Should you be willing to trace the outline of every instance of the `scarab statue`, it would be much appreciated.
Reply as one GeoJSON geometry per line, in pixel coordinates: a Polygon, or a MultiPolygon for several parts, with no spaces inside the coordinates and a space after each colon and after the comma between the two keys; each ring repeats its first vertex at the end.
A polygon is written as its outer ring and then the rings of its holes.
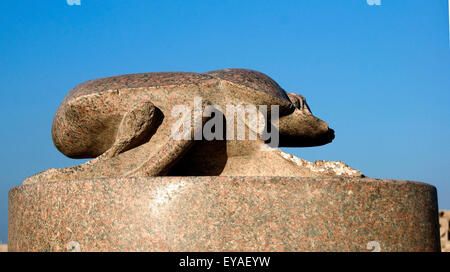
{"type": "MultiPolygon", "coordinates": [[[[205,73],[175,72],[165,72],[134,74],[91,80],[77,86],[64,98],[55,115],[52,127],[52,139],[57,149],[69,158],[95,158],[89,162],[73,167],[58,169],[50,169],[26,179],[23,183],[33,183],[42,181],[73,180],[110,177],[189,176],[304,176],[339,175],[360,177],[361,173],[340,162],[329,162],[319,161],[312,163],[299,159],[267,145],[267,140],[260,137],[256,139],[231,139],[227,138],[208,140],[191,137],[176,140],[173,136],[173,128],[180,118],[172,113],[175,105],[186,105],[193,113],[196,107],[194,97],[202,98],[202,109],[207,105],[215,105],[222,109],[226,109],[228,105],[263,105],[269,107],[277,106],[277,120],[276,132],[279,138],[278,147],[307,147],[323,145],[331,142],[334,138],[334,131],[323,121],[313,115],[303,96],[293,93],[286,93],[276,82],[266,75],[256,71],[244,69],[224,69],[205,73]]],[[[188,134],[193,135],[202,130],[208,119],[202,116],[199,127],[193,125],[188,134]]],[[[244,118],[246,127],[250,126],[250,121],[244,118]]],[[[223,118],[224,123],[237,122],[223,118]]],[[[273,121],[269,117],[268,124],[273,121]]]]}

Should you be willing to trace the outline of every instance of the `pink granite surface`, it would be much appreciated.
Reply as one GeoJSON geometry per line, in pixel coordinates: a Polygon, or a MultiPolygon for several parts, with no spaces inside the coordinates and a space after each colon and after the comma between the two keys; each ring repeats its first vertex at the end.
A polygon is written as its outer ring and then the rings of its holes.
{"type": "MultiPolygon", "coordinates": [[[[269,158],[261,152],[261,146],[274,140],[272,147],[306,147],[323,145],[331,142],[335,138],[334,130],[325,122],[313,115],[303,96],[283,90],[273,79],[262,73],[246,69],[223,69],[202,74],[183,72],[171,72],[132,74],[92,80],[82,83],[70,91],[57,110],[52,125],[52,138],[56,148],[69,158],[94,158],[90,161],[73,167],[57,169],[49,169],[25,179],[24,184],[54,181],[122,177],[140,177],[165,176],[181,158],[192,169],[205,161],[204,156],[199,161],[188,152],[195,144],[197,153],[206,154],[210,161],[215,160],[210,169],[197,167],[197,171],[188,171],[193,175],[204,175],[206,170],[210,176],[225,175],[254,176],[254,172],[245,169],[259,169],[258,176],[275,175],[287,176],[310,175],[301,171],[292,171],[282,172],[286,163],[277,156],[269,158]],[[216,115],[224,117],[213,129],[218,131],[220,126],[227,128],[226,124],[236,127],[239,117],[234,118],[234,110],[226,111],[229,106],[264,106],[269,114],[263,117],[268,127],[273,127],[274,137],[269,139],[258,135],[257,139],[240,139],[225,130],[213,141],[199,137],[193,139],[192,135],[202,134],[204,125],[212,116],[204,116],[206,105],[214,105],[219,109],[216,115]],[[182,118],[174,109],[183,105],[183,111],[192,119],[188,121],[187,129],[183,133],[187,138],[182,140],[176,139],[172,130],[182,118]],[[260,170],[265,168],[260,160],[265,156],[264,161],[282,171],[266,173],[260,170]],[[217,170],[225,167],[225,161],[231,172],[223,173],[217,170]],[[272,106],[279,111],[272,119],[272,106]],[[196,98],[202,101],[201,105],[196,105],[196,98]],[[222,151],[210,153],[211,148],[222,151]],[[235,171],[241,164],[246,166],[235,171]]],[[[258,118],[243,117],[244,132],[256,127],[258,118]]]]}
{"type": "Polygon", "coordinates": [[[9,230],[8,245],[10,251],[332,251],[368,251],[367,246],[370,242],[378,243],[381,251],[440,251],[436,189],[430,185],[414,182],[369,179],[341,178],[261,177],[151,177],[147,178],[117,178],[39,183],[14,187],[9,193],[9,230]]]}

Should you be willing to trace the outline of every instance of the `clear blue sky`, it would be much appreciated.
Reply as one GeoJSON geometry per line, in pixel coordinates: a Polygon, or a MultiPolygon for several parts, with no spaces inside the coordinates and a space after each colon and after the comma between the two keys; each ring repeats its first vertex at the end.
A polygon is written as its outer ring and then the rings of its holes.
{"type": "Polygon", "coordinates": [[[270,75],[285,89],[303,94],[316,115],[327,121],[336,131],[336,141],[324,147],[285,150],[306,159],[342,160],[371,177],[417,180],[434,184],[438,189],[441,208],[450,209],[450,54],[447,0],[382,0],[382,6],[369,6],[365,0],[304,0],[300,1],[188,0],[149,1],[121,0],[81,0],[81,6],[68,6],[65,0],[42,1],[4,0],[0,13],[0,106],[1,126],[0,140],[3,144],[0,155],[0,240],[7,241],[7,193],[11,187],[19,185],[24,178],[42,170],[70,166],[80,162],[63,157],[52,145],[50,130],[53,116],[60,102],[70,89],[84,81],[95,78],[130,73],[160,71],[187,71],[202,72],[222,68],[234,67],[255,69],[270,75]]]}

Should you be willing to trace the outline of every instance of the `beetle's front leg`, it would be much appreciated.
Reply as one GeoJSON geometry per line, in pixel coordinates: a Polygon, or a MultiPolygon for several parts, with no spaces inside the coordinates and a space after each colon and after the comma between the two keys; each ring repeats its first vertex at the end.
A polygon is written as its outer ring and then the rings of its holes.
{"type": "Polygon", "coordinates": [[[124,115],[118,128],[115,140],[112,146],[104,153],[99,157],[102,159],[108,159],[116,156],[121,153],[133,148],[144,143],[148,140],[151,133],[159,124],[158,119],[157,109],[152,102],[144,100],[145,101],[136,101],[130,105],[128,110],[124,115]]]}

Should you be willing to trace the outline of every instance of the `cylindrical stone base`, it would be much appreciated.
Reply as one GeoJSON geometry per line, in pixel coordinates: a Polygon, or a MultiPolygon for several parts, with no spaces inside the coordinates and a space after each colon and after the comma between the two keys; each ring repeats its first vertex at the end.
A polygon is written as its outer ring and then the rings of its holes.
{"type": "Polygon", "coordinates": [[[325,178],[321,179],[288,177],[156,177],[152,178],[119,178],[53,182],[14,187],[9,193],[9,228],[8,245],[10,251],[333,251],[439,251],[440,247],[436,188],[423,183],[385,180],[325,178]]]}

